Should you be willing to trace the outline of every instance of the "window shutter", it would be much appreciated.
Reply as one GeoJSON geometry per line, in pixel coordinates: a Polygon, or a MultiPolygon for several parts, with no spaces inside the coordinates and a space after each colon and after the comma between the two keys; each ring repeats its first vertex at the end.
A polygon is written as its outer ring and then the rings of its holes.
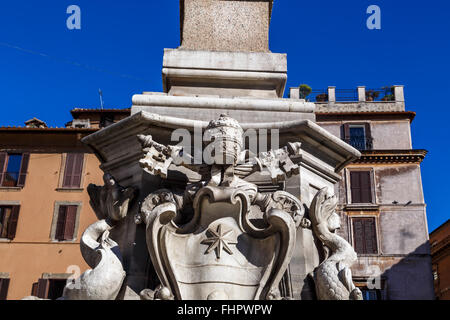
{"type": "Polygon", "coordinates": [[[356,252],[360,254],[365,253],[364,243],[365,245],[364,236],[364,224],[363,219],[353,219],[353,223],[354,243],[354,247],[356,252]]]}
{"type": "Polygon", "coordinates": [[[342,136],[345,142],[346,141],[348,144],[350,141],[350,125],[348,124],[344,124],[342,127],[342,136]]]}
{"type": "Polygon", "coordinates": [[[38,295],[38,282],[32,284],[31,296],[37,297],[38,295]]]}
{"type": "Polygon", "coordinates": [[[9,287],[10,279],[0,279],[0,300],[7,300],[8,289],[9,287]]]}
{"type": "Polygon", "coordinates": [[[75,238],[74,234],[75,228],[76,217],[78,209],[78,206],[74,206],[72,205],[67,207],[65,220],[64,235],[64,240],[71,240],[75,238]]]}
{"type": "Polygon", "coordinates": [[[71,187],[76,188],[80,188],[83,166],[84,154],[75,154],[74,157],[74,165],[72,177],[71,187]]]}
{"type": "Polygon", "coordinates": [[[9,240],[13,240],[15,238],[16,234],[17,227],[19,216],[20,209],[20,205],[15,205],[17,206],[12,206],[11,213],[11,215],[9,219],[7,230],[7,237],[9,240]]]}
{"type": "Polygon", "coordinates": [[[378,254],[377,241],[376,226],[375,222],[375,218],[353,218],[353,229],[354,243],[355,251],[359,254],[378,254]]]}
{"type": "Polygon", "coordinates": [[[360,183],[361,189],[361,203],[372,203],[372,191],[371,184],[370,173],[371,172],[368,171],[364,172],[360,172],[360,179],[361,179],[360,183]]]}
{"type": "Polygon", "coordinates": [[[48,298],[49,284],[49,280],[47,279],[40,279],[38,280],[37,293],[37,297],[42,299],[46,299],[48,298]]]}
{"type": "Polygon", "coordinates": [[[69,153],[67,155],[64,173],[63,184],[63,188],[79,188],[81,183],[81,178],[83,166],[84,154],[76,153],[69,153]]]}
{"type": "Polygon", "coordinates": [[[24,187],[27,175],[27,172],[30,158],[30,154],[28,153],[24,153],[22,156],[21,166],[18,181],[17,186],[20,187],[24,187]]]}
{"type": "Polygon", "coordinates": [[[5,168],[7,157],[7,153],[5,152],[0,152],[0,185],[2,185],[3,179],[5,168]]]}
{"type": "Polygon", "coordinates": [[[63,188],[70,188],[71,186],[72,180],[73,168],[75,163],[75,159],[74,154],[70,153],[68,154],[67,154],[64,172],[63,184],[63,188]]]}
{"type": "Polygon", "coordinates": [[[367,218],[369,219],[365,219],[364,231],[365,237],[365,248],[366,248],[365,252],[369,254],[373,254],[377,253],[377,241],[376,232],[375,219],[373,218],[367,218]]]}
{"type": "Polygon", "coordinates": [[[60,241],[64,240],[65,227],[66,219],[67,206],[63,205],[60,205],[59,208],[57,220],[57,222],[55,234],[55,240],[59,240],[60,241]]]}
{"type": "Polygon", "coordinates": [[[360,173],[362,172],[356,171],[354,172],[350,172],[350,181],[351,193],[351,197],[352,203],[361,203],[362,199],[361,198],[361,182],[360,173]]]}
{"type": "Polygon", "coordinates": [[[355,171],[350,173],[350,184],[352,200],[352,203],[372,203],[372,193],[371,172],[369,171],[355,171]]]}

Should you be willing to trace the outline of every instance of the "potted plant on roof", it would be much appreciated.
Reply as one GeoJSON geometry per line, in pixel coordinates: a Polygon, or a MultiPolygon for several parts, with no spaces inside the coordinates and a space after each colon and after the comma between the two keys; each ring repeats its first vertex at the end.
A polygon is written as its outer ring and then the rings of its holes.
{"type": "Polygon", "coordinates": [[[328,98],[328,94],[324,93],[320,94],[319,93],[316,97],[316,102],[328,102],[329,96],[328,98]]]}
{"type": "Polygon", "coordinates": [[[375,101],[379,96],[380,92],[375,90],[370,90],[366,91],[366,101],[371,102],[375,101]]]}
{"type": "Polygon", "coordinates": [[[299,87],[299,98],[301,99],[305,99],[311,94],[312,90],[312,88],[306,84],[301,84],[299,87]]]}
{"type": "Polygon", "coordinates": [[[382,88],[385,92],[385,94],[383,98],[380,100],[385,101],[395,101],[395,88],[392,86],[387,86],[382,88]]]}

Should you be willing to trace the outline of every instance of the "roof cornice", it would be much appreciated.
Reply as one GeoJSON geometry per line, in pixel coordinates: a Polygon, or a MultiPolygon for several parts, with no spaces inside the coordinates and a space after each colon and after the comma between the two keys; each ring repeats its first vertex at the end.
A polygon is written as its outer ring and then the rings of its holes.
{"type": "Polygon", "coordinates": [[[423,161],[429,151],[421,149],[419,150],[378,150],[362,151],[362,155],[360,159],[355,160],[353,163],[359,164],[364,163],[389,163],[393,164],[398,163],[414,163],[419,164],[423,161]]]}
{"type": "Polygon", "coordinates": [[[410,111],[386,111],[384,112],[344,112],[340,113],[316,112],[316,121],[319,122],[332,121],[355,120],[383,120],[398,119],[402,120],[407,119],[412,123],[417,113],[410,111]]]}

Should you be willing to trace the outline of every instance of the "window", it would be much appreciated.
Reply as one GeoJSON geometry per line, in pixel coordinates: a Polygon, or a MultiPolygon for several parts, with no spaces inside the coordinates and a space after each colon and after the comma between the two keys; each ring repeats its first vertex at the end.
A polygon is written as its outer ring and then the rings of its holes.
{"type": "Polygon", "coordinates": [[[363,296],[363,300],[381,300],[381,291],[379,290],[370,290],[366,288],[361,288],[361,291],[363,296]]]}
{"type": "Polygon", "coordinates": [[[67,279],[39,279],[38,282],[33,284],[32,289],[31,295],[43,299],[55,300],[62,297],[64,289],[66,285],[67,279]]]}
{"type": "Polygon", "coordinates": [[[0,238],[5,239],[13,240],[15,238],[18,220],[20,208],[20,206],[15,205],[13,206],[0,206],[0,238]]]}
{"type": "Polygon", "coordinates": [[[7,299],[8,291],[9,287],[10,279],[5,279],[1,278],[0,281],[0,300],[2,301],[7,299]]]}
{"type": "Polygon", "coordinates": [[[359,254],[378,254],[377,238],[376,223],[375,218],[353,218],[353,235],[354,245],[355,251],[359,254]]]}
{"type": "Polygon", "coordinates": [[[56,225],[56,229],[54,235],[54,239],[60,241],[72,241],[75,237],[75,229],[78,210],[78,205],[59,205],[57,218],[56,225]]]}
{"type": "Polygon", "coordinates": [[[0,152],[0,186],[5,187],[24,187],[26,178],[30,155],[28,153],[20,154],[9,154],[5,152],[0,152]]]}
{"type": "Polygon", "coordinates": [[[371,150],[373,148],[371,135],[370,132],[370,123],[364,123],[362,124],[345,124],[343,127],[343,138],[345,142],[346,142],[355,148],[361,151],[367,150],[371,150]]]}
{"type": "Polygon", "coordinates": [[[371,172],[369,171],[351,171],[350,174],[351,203],[356,204],[368,203],[372,203],[372,193],[371,172]]]}
{"type": "Polygon", "coordinates": [[[81,187],[82,175],[84,160],[84,154],[80,153],[69,153],[66,157],[62,187],[64,188],[75,189],[81,187]]]}

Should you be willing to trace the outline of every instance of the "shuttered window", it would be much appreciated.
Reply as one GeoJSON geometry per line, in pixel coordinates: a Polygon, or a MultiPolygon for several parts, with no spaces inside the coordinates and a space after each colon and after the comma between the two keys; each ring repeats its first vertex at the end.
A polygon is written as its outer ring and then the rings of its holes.
{"type": "Polygon", "coordinates": [[[75,225],[77,216],[78,206],[76,205],[60,205],[58,211],[55,235],[55,240],[62,241],[69,241],[75,238],[74,231],[75,233],[75,225]]]}
{"type": "Polygon", "coordinates": [[[354,171],[350,173],[351,200],[352,203],[372,203],[372,193],[371,172],[369,171],[354,171]]]}
{"type": "Polygon", "coordinates": [[[24,187],[25,185],[30,157],[30,153],[16,154],[9,154],[5,152],[0,152],[0,185],[3,187],[24,187]]]}
{"type": "Polygon", "coordinates": [[[8,291],[9,287],[10,279],[0,279],[0,300],[7,300],[8,291]]]}
{"type": "Polygon", "coordinates": [[[81,182],[82,172],[83,168],[84,154],[80,153],[68,153],[66,159],[64,171],[63,183],[62,188],[81,188],[81,182]]]}
{"type": "Polygon", "coordinates": [[[0,206],[0,238],[12,240],[15,238],[16,234],[17,227],[19,216],[20,208],[19,204],[14,206],[0,206]]]}
{"type": "Polygon", "coordinates": [[[32,296],[35,296],[41,299],[55,300],[63,296],[63,292],[66,285],[67,279],[39,279],[38,282],[33,284],[32,289],[32,296]]]}
{"type": "Polygon", "coordinates": [[[375,218],[353,218],[353,233],[354,245],[355,251],[359,254],[378,254],[377,240],[376,225],[375,218]]]}

